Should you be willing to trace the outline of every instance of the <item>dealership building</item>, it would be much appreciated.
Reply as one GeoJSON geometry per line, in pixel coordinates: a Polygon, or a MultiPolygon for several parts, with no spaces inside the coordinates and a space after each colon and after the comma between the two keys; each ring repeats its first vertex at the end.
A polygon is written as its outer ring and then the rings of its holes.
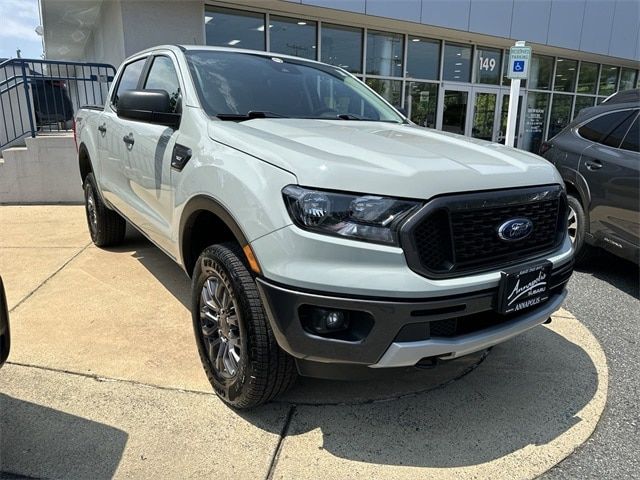
{"type": "Polygon", "coordinates": [[[40,0],[46,57],[52,59],[106,62],[117,66],[130,54],[154,45],[170,43],[212,45],[260,50],[317,60],[340,66],[356,75],[393,104],[404,110],[416,124],[493,141],[504,141],[511,83],[506,76],[508,48],[521,39],[534,49],[529,74],[520,93],[515,145],[536,152],[541,142],[555,135],[583,108],[594,105],[618,90],[637,88],[640,53],[639,31],[640,3],[635,0],[238,0],[234,1],[154,0],[40,0]]]}

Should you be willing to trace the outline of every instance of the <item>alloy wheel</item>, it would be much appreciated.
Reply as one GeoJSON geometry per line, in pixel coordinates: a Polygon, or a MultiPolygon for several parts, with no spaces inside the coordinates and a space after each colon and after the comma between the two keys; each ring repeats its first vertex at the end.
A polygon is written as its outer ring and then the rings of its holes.
{"type": "Polygon", "coordinates": [[[568,235],[572,243],[575,244],[577,238],[578,226],[578,221],[576,212],[573,208],[569,207],[568,221],[567,222],[568,235]]]}
{"type": "Polygon", "coordinates": [[[231,287],[226,279],[216,272],[212,272],[211,276],[207,278],[202,288],[200,299],[200,325],[208,357],[217,375],[225,379],[232,379],[238,374],[242,352],[242,331],[238,315],[238,310],[235,298],[231,287]]]}
{"type": "Polygon", "coordinates": [[[90,228],[93,235],[97,232],[97,225],[98,223],[97,218],[97,214],[96,203],[93,191],[93,188],[89,187],[87,194],[86,205],[87,214],[90,228]]]}

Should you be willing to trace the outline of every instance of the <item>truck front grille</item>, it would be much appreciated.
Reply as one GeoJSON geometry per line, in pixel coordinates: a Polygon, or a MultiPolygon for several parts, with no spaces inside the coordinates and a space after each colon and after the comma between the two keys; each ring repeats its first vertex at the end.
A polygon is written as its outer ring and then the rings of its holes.
{"type": "Polygon", "coordinates": [[[560,186],[542,187],[440,197],[430,202],[403,226],[401,233],[401,241],[410,268],[423,275],[434,277],[447,277],[499,268],[528,260],[549,252],[558,247],[564,238],[566,227],[566,197],[560,186]],[[499,226],[513,218],[528,218],[533,224],[533,232],[524,240],[508,242],[498,236],[499,226]]]}

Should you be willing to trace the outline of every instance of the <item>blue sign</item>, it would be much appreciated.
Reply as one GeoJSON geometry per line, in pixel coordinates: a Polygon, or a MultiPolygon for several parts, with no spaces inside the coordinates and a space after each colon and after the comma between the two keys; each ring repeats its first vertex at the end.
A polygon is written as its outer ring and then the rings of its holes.
{"type": "Polygon", "coordinates": [[[523,72],[525,69],[525,61],[523,60],[515,60],[513,63],[513,71],[516,72],[523,72]]]}

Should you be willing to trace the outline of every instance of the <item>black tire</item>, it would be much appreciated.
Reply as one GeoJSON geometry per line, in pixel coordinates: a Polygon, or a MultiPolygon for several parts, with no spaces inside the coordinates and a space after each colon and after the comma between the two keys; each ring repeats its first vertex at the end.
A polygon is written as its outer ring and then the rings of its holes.
{"type": "Polygon", "coordinates": [[[95,179],[93,173],[90,173],[85,177],[84,184],[85,208],[88,226],[92,241],[97,247],[105,247],[118,245],[124,240],[126,229],[126,221],[116,212],[108,208],[103,202],[97,190],[95,179]]]}
{"type": "Polygon", "coordinates": [[[575,251],[574,258],[576,265],[584,264],[590,255],[592,247],[585,243],[586,230],[587,226],[587,220],[581,201],[570,193],[567,197],[567,199],[569,210],[569,219],[568,232],[573,242],[575,251]],[[575,219],[575,224],[571,225],[572,213],[575,219]]]}
{"type": "Polygon", "coordinates": [[[294,360],[278,346],[267,318],[254,280],[243,260],[244,256],[238,245],[232,242],[208,247],[199,257],[195,267],[192,283],[192,317],[195,336],[200,358],[208,378],[215,391],[224,402],[237,409],[249,409],[269,401],[288,389],[296,379],[297,373],[294,360]],[[229,294],[218,293],[221,284],[229,294]],[[222,306],[219,308],[209,308],[213,304],[222,306]]]}

